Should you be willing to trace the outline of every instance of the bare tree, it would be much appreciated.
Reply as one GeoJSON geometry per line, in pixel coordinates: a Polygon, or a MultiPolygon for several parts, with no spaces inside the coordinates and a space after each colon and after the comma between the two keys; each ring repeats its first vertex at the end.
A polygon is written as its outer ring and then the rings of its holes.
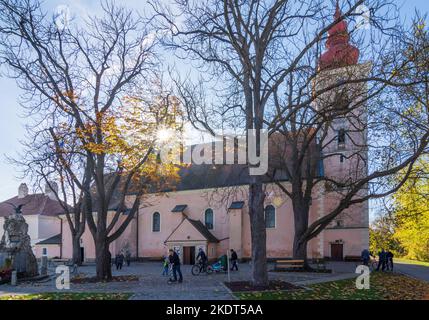
{"type": "MultiPolygon", "coordinates": [[[[182,99],[188,109],[188,115],[195,127],[215,133],[219,130],[213,124],[228,121],[229,125],[244,131],[250,129],[268,129],[271,135],[280,134],[283,138],[282,150],[287,150],[284,163],[277,171],[282,170],[288,177],[289,185],[277,184],[293,201],[295,228],[293,257],[307,259],[307,242],[316,236],[336,217],[348,207],[396,191],[399,185],[388,190],[382,189],[382,179],[390,176],[402,169],[411,167],[421,152],[426,148],[428,139],[427,112],[417,124],[406,117],[407,103],[401,100],[398,94],[398,88],[417,86],[423,81],[398,76],[411,67],[409,58],[398,56],[398,44],[404,40],[398,17],[398,9],[392,1],[365,1],[369,13],[362,10],[364,1],[344,1],[341,12],[337,1],[337,11],[333,19],[335,4],[324,1],[209,1],[176,1],[174,6],[168,7],[158,2],[151,2],[167,35],[163,42],[166,46],[174,50],[179,58],[191,60],[200,71],[199,85],[191,85],[184,80],[182,99]],[[333,196],[338,204],[317,221],[309,221],[309,210],[316,190],[322,190],[327,197],[333,196]],[[333,47],[339,42],[347,49],[337,65],[319,61],[325,40],[333,47]],[[329,166],[331,159],[340,159],[352,164],[338,179],[332,172],[321,178],[316,165],[322,161],[329,166]],[[358,147],[347,153],[332,149],[339,137],[335,129],[338,120],[348,127],[340,134],[358,147]],[[373,63],[357,65],[359,51],[347,42],[350,34],[362,55],[373,63]],[[372,28],[366,33],[359,23],[364,17],[372,28]],[[354,27],[344,33],[345,20],[355,22],[354,27]],[[406,148],[394,144],[400,141],[406,144],[406,148]],[[335,39],[328,36],[340,32],[335,39]],[[372,136],[366,141],[369,132],[372,136]]],[[[253,176],[249,188],[249,213],[251,218],[253,278],[255,284],[267,284],[263,177],[253,176]]],[[[269,176],[277,174],[271,170],[269,176]]]]}
{"type": "Polygon", "coordinates": [[[81,265],[84,257],[81,256],[80,244],[80,240],[85,230],[86,224],[86,210],[89,208],[84,208],[84,192],[76,184],[75,179],[77,179],[81,185],[90,185],[91,177],[91,173],[87,170],[85,154],[80,153],[79,148],[76,144],[77,140],[69,140],[66,142],[73,145],[62,145],[62,149],[68,149],[68,153],[62,152],[61,158],[57,155],[55,145],[48,130],[42,130],[35,135],[31,125],[28,129],[28,136],[26,140],[22,142],[25,151],[14,158],[9,158],[9,161],[15,165],[21,171],[23,176],[31,179],[37,188],[41,189],[44,187],[53,194],[62,208],[72,236],[72,258],[73,264],[81,265]],[[74,178],[68,173],[73,172],[74,178]]]}
{"type": "Polygon", "coordinates": [[[121,235],[133,218],[140,204],[141,197],[150,184],[167,170],[174,174],[172,167],[159,173],[160,166],[154,154],[155,132],[160,125],[171,124],[172,108],[177,108],[168,98],[161,101],[133,99],[142,87],[150,87],[158,61],[154,53],[156,42],[147,20],[133,12],[108,1],[101,3],[102,16],[93,16],[75,23],[59,24],[45,12],[39,1],[21,0],[1,0],[0,5],[0,61],[8,67],[9,76],[16,78],[19,86],[23,91],[22,103],[33,120],[33,131],[49,133],[48,141],[55,157],[53,162],[60,167],[60,173],[81,191],[76,196],[85,216],[88,227],[94,239],[96,251],[96,270],[98,279],[108,279],[112,278],[109,245],[121,235]],[[69,155],[77,150],[66,148],[72,145],[78,146],[82,157],[82,167],[78,166],[69,155]],[[131,115],[124,112],[125,106],[140,101],[140,111],[131,115]],[[108,213],[115,194],[117,203],[113,214],[108,213]],[[135,197],[127,204],[126,195],[132,190],[135,197]],[[70,140],[79,143],[70,144],[70,140]]]}

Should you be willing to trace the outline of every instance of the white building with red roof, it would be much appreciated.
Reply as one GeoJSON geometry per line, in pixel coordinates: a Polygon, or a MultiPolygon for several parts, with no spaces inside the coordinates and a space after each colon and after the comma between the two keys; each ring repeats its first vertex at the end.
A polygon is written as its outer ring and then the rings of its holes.
{"type": "Polygon", "coordinates": [[[50,257],[61,256],[61,220],[58,216],[64,213],[63,205],[56,199],[55,194],[48,186],[43,193],[29,194],[27,185],[23,182],[19,187],[17,196],[0,203],[0,239],[4,234],[3,226],[5,218],[15,212],[15,208],[22,205],[21,211],[28,225],[28,233],[31,239],[31,243],[36,257],[46,255],[50,257]],[[59,239],[56,244],[49,240],[49,245],[43,245],[50,239],[59,239]]]}

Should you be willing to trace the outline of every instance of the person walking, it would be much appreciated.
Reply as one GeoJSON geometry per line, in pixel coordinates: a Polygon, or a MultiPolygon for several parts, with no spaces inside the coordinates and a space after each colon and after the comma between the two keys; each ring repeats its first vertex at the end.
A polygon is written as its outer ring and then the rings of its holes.
{"type": "Polygon", "coordinates": [[[378,264],[376,271],[379,271],[380,267],[382,267],[382,271],[384,271],[386,267],[386,259],[387,259],[385,250],[383,248],[378,254],[379,259],[378,264]]]}
{"type": "Polygon", "coordinates": [[[361,258],[363,263],[363,265],[368,266],[370,259],[370,253],[368,249],[364,249],[361,254],[361,258]]]}
{"type": "Polygon", "coordinates": [[[130,251],[126,251],[125,258],[125,260],[128,268],[130,265],[131,259],[131,255],[130,251]]]}
{"type": "Polygon", "coordinates": [[[236,272],[237,270],[238,272],[238,264],[237,266],[238,257],[237,253],[232,249],[229,251],[231,252],[231,256],[230,260],[232,265],[230,270],[233,271],[235,267],[236,272]]]}
{"type": "Polygon", "coordinates": [[[123,265],[124,259],[124,255],[121,253],[120,253],[116,255],[115,260],[116,268],[117,270],[121,270],[123,265]]]}
{"type": "Polygon", "coordinates": [[[180,259],[178,255],[174,250],[170,249],[169,252],[169,261],[172,265],[173,273],[173,278],[172,282],[176,282],[177,280],[177,274],[179,275],[179,279],[178,282],[181,283],[183,282],[183,278],[182,273],[180,268],[181,264],[180,259]]]}

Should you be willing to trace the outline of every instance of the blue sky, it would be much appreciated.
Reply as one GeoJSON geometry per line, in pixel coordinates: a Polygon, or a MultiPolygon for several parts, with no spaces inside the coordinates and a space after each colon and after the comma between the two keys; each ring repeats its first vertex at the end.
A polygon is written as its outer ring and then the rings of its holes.
{"type": "MultiPolygon", "coordinates": [[[[19,141],[24,139],[24,130],[23,126],[25,119],[21,117],[22,111],[18,102],[18,98],[20,93],[13,80],[2,77],[0,77],[0,93],[1,101],[0,108],[1,112],[0,123],[0,202],[16,195],[18,186],[22,181],[18,179],[19,171],[6,161],[5,155],[13,156],[21,150],[19,141]]],[[[99,1],[91,0],[45,0],[46,9],[54,11],[57,6],[64,5],[68,5],[72,14],[79,15],[85,12],[95,13],[99,8],[99,1]]],[[[401,15],[404,19],[409,19],[416,8],[422,12],[429,12],[429,0],[402,0],[397,3],[402,4],[401,15]]],[[[146,1],[136,0],[123,0],[119,2],[132,8],[143,10],[146,1]]]]}

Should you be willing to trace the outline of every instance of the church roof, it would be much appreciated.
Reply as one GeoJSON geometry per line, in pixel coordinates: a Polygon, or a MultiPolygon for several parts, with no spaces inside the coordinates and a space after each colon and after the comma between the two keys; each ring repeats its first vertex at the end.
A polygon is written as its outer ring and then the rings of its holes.
{"type": "Polygon", "coordinates": [[[21,198],[17,196],[0,203],[0,217],[9,216],[15,212],[14,207],[15,206],[23,205],[22,210],[23,216],[30,215],[57,216],[65,213],[64,209],[60,202],[52,199],[48,196],[44,194],[32,194],[21,198]]]}
{"type": "Polygon", "coordinates": [[[184,218],[167,238],[164,243],[172,242],[193,241],[206,241],[210,243],[215,243],[220,242],[207,228],[201,221],[191,219],[186,216],[184,218]]]}
{"type": "Polygon", "coordinates": [[[191,224],[206,238],[208,242],[215,243],[219,242],[219,241],[207,228],[201,221],[197,220],[188,219],[191,224]]]}
{"type": "Polygon", "coordinates": [[[334,17],[335,21],[339,20],[339,22],[332,26],[328,32],[328,38],[326,44],[326,51],[321,56],[319,62],[319,70],[333,69],[357,64],[359,57],[359,49],[350,44],[350,36],[348,32],[348,23],[343,19],[340,20],[342,14],[337,0],[336,11],[334,17]]]}
{"type": "Polygon", "coordinates": [[[38,245],[58,245],[62,243],[62,239],[61,234],[58,234],[54,236],[44,240],[37,243],[35,244],[38,245]]]}
{"type": "MultiPolygon", "coordinates": [[[[211,189],[249,185],[251,178],[247,164],[219,164],[215,165],[209,164],[192,164],[181,167],[178,172],[179,177],[178,179],[168,183],[168,187],[159,189],[159,185],[154,186],[149,189],[148,193],[211,189]]],[[[289,156],[293,149],[291,145],[286,142],[284,136],[280,134],[278,135],[273,134],[269,140],[268,170],[269,176],[265,175],[261,177],[264,183],[271,183],[274,181],[288,181],[289,177],[285,168],[286,166],[292,171],[292,166],[288,162],[289,156]]],[[[324,175],[323,164],[320,153],[320,149],[314,139],[307,148],[309,156],[304,157],[304,162],[311,156],[311,165],[315,171],[315,177],[321,177],[324,175]]],[[[109,205],[109,210],[116,210],[122,197],[118,186],[114,192],[109,205]]],[[[136,193],[137,186],[134,183],[130,188],[128,195],[132,195],[136,193]]],[[[302,175],[305,179],[307,172],[307,168],[304,164],[302,167],[302,175]]],[[[111,174],[106,175],[107,186],[113,177],[111,174]]],[[[185,209],[176,207],[173,212],[181,212],[185,209]]],[[[189,148],[195,148],[195,145],[189,148]]],[[[311,134],[310,130],[307,134],[311,134]]]]}
{"type": "Polygon", "coordinates": [[[237,202],[232,202],[229,208],[230,209],[242,209],[244,205],[244,201],[235,201],[237,202]]]}
{"type": "Polygon", "coordinates": [[[171,212],[176,213],[183,213],[183,212],[187,207],[187,205],[185,204],[181,205],[177,205],[173,208],[171,212]]]}

